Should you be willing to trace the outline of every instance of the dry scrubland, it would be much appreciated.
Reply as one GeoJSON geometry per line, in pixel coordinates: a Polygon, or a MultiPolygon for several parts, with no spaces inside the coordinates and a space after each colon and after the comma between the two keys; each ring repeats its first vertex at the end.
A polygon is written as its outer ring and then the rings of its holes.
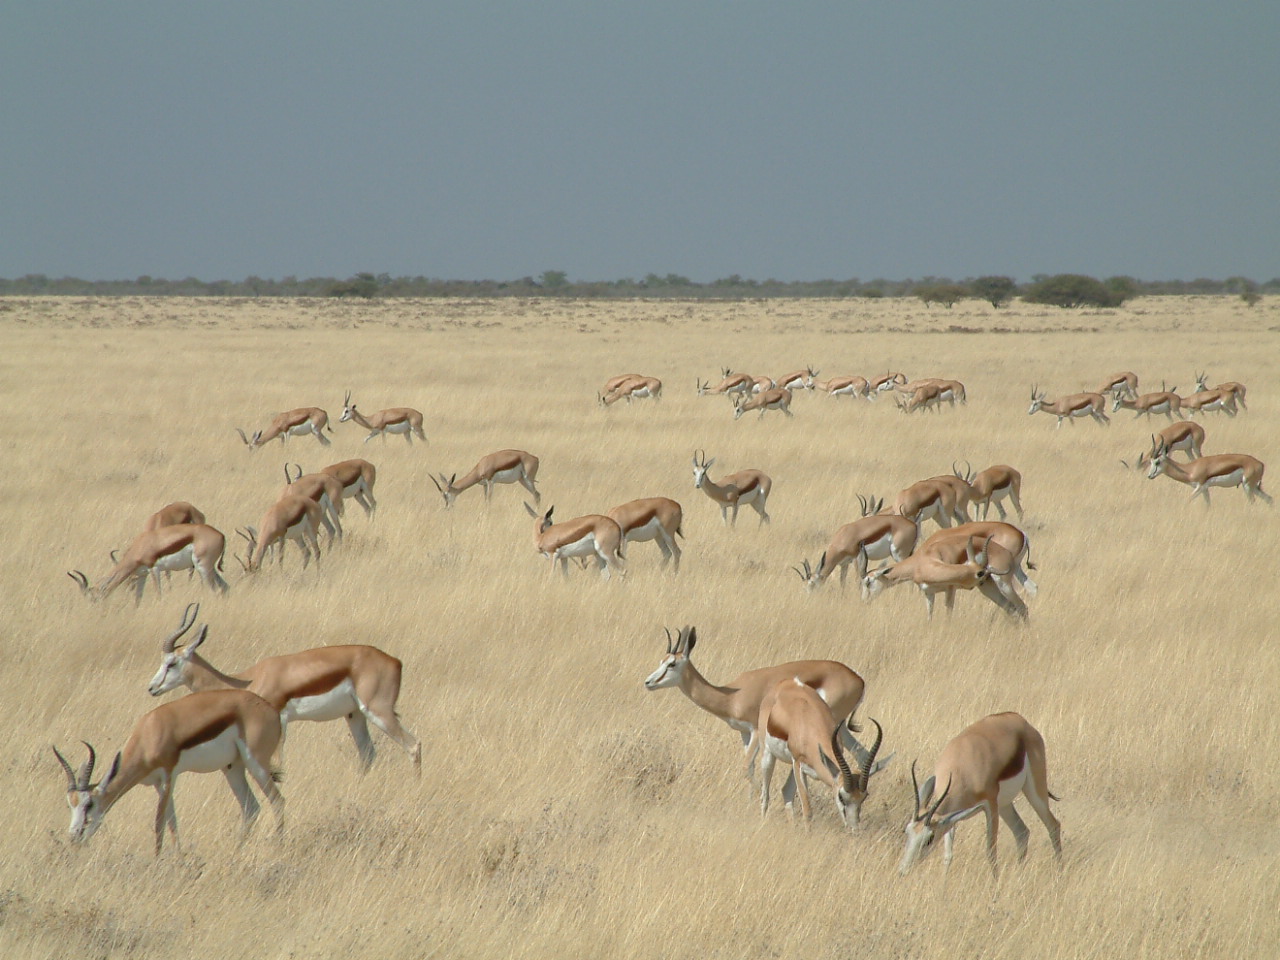
{"type": "Polygon", "coordinates": [[[1117,461],[1145,444],[1151,427],[1122,411],[1109,429],[1025,415],[1032,381],[1055,397],[1127,368],[1190,391],[1195,370],[1248,383],[1250,410],[1234,420],[1211,414],[1206,452],[1249,452],[1272,464],[1265,487],[1280,496],[1280,302],[1149,298],[1103,312],[962,304],[951,312],[907,302],[652,303],[0,300],[3,501],[0,793],[8,823],[0,847],[0,953],[9,958],[68,956],[373,957],[1246,957],[1274,955],[1280,940],[1280,803],[1275,510],[1220,490],[1207,512],[1173,481],[1126,474],[1117,461]],[[67,844],[63,777],[48,748],[93,739],[105,764],[152,701],[144,689],[159,660],[157,643],[195,598],[212,630],[204,651],[216,665],[238,669],[265,655],[329,643],[372,642],[405,661],[401,716],[424,742],[423,778],[384,736],[373,773],[361,780],[344,724],[294,726],[285,781],[289,829],[278,841],[267,811],[248,845],[236,847],[237,811],[221,776],[185,776],[176,795],[185,851],[151,857],[152,790],[130,793],[84,849],[67,844]],[[834,586],[808,597],[788,566],[818,555],[834,527],[857,516],[856,493],[890,494],[911,481],[948,470],[953,459],[1019,466],[1041,593],[1023,630],[971,594],[929,626],[921,598],[900,588],[868,606],[834,586]],[[825,790],[808,833],[776,803],[764,822],[742,773],[736,735],[674,691],[647,693],[640,684],[664,652],[663,626],[698,625],[697,666],[720,683],[746,668],[807,656],[841,659],[868,680],[863,716],[878,717],[898,758],[874,784],[858,836],[843,832],[825,790]],[[229,598],[216,599],[185,580],[135,609],[126,591],[91,607],[63,574],[78,566],[97,579],[150,512],[171,499],[192,499],[224,533],[256,520],[277,493],[286,457],[310,469],[362,454],[379,465],[377,521],[349,506],[347,545],[303,573],[295,556],[248,581],[228,556],[229,598]],[[1029,860],[1019,867],[1001,825],[1002,879],[993,887],[981,849],[981,818],[961,825],[949,877],[937,856],[903,879],[896,874],[913,757],[928,766],[947,739],[983,714],[1019,710],[1044,733],[1065,848],[1060,872],[1034,816],[1029,860]],[[541,489],[563,519],[645,495],[676,496],[685,506],[686,560],[679,579],[659,574],[654,544],[632,545],[626,583],[550,577],[515,488],[500,488],[488,512],[474,490],[446,513],[428,472],[464,472],[483,452],[519,445],[542,457],[541,489]],[[732,419],[727,400],[694,397],[694,380],[733,368],[776,375],[810,362],[827,374],[902,371],[963,379],[969,406],[906,418],[891,405],[797,395],[794,418],[732,419]],[[302,438],[249,455],[235,435],[294,405],[323,405],[335,420],[348,387],[364,411],[405,404],[425,410],[430,446],[362,441],[362,429],[335,423],[331,449],[302,438]],[[749,510],[733,532],[690,479],[695,447],[718,459],[712,476],[752,465],[773,475],[772,527],[760,529],[749,510]],[[630,370],[662,377],[666,399],[599,410],[594,392],[607,375],[630,370]]]}

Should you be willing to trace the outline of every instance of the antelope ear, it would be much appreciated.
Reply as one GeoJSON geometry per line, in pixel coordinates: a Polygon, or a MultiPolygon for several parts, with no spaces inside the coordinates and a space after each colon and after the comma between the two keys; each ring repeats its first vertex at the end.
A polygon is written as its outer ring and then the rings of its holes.
{"type": "Polygon", "coordinates": [[[122,756],[119,751],[115,756],[112,764],[107,773],[95,789],[100,793],[105,790],[114,778],[118,775],[122,760],[122,756]]]}
{"type": "Polygon", "coordinates": [[[692,626],[686,628],[685,636],[686,638],[683,648],[684,656],[689,656],[696,643],[697,638],[696,631],[696,627],[692,626]]]}
{"type": "Polygon", "coordinates": [[[931,800],[935,789],[936,779],[934,775],[930,775],[919,787],[918,800],[921,807],[925,807],[931,800]]]}

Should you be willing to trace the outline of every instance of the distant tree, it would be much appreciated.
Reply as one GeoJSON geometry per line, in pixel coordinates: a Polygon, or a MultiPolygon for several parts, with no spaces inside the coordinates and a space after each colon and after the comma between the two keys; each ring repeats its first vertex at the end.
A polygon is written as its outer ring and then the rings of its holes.
{"type": "Polygon", "coordinates": [[[1055,305],[1066,308],[1084,306],[1111,307],[1118,306],[1124,301],[1124,295],[1094,278],[1070,273],[1042,277],[1031,284],[1022,292],[1022,299],[1027,302],[1055,305]]]}
{"type": "Polygon", "coordinates": [[[539,278],[540,284],[546,289],[553,290],[565,287],[568,283],[568,275],[566,271],[552,270],[547,270],[542,273],[539,278]]]}
{"type": "Polygon", "coordinates": [[[366,299],[371,299],[375,297],[378,291],[378,281],[376,276],[370,273],[362,272],[347,280],[338,282],[330,286],[326,296],[339,298],[354,297],[366,299]]]}
{"type": "Polygon", "coordinates": [[[1261,294],[1255,290],[1249,290],[1240,294],[1241,299],[1247,306],[1252,307],[1256,305],[1262,298],[1261,294]]]}
{"type": "Polygon", "coordinates": [[[930,283],[917,287],[916,294],[927,306],[933,303],[941,303],[949,309],[953,307],[955,303],[969,295],[969,289],[963,285],[950,283],[930,283]]]}
{"type": "Polygon", "coordinates": [[[1111,293],[1119,298],[1114,305],[1118,305],[1138,295],[1140,288],[1139,282],[1134,278],[1127,276],[1113,276],[1105,279],[1104,284],[1111,293]]]}
{"type": "Polygon", "coordinates": [[[982,276],[970,282],[969,288],[973,296],[990,303],[994,308],[998,308],[1012,299],[1017,290],[1017,283],[1010,276],[982,276]]]}

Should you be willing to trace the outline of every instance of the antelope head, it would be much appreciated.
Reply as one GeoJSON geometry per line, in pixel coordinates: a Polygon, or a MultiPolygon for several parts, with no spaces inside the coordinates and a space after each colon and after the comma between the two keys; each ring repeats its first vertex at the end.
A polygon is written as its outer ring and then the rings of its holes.
{"type": "Polygon", "coordinates": [[[98,784],[92,784],[90,780],[96,761],[96,754],[91,744],[82,741],[88,752],[88,758],[76,773],[57,748],[53,746],[53,751],[68,780],[67,801],[72,813],[69,834],[71,841],[78,844],[87,841],[99,826],[105,813],[101,798],[104,791],[118,772],[121,758],[118,753],[106,777],[98,784]]]}
{"type": "Polygon", "coordinates": [[[694,452],[693,461],[693,475],[695,488],[701,488],[711,465],[715,463],[715,458],[707,460],[704,451],[699,450],[694,452]],[[698,461],[701,454],[701,462],[698,461]]]}
{"type": "Polygon", "coordinates": [[[935,848],[935,841],[943,836],[954,824],[976,812],[981,804],[947,814],[940,819],[936,819],[937,812],[949,793],[952,785],[950,779],[940,795],[931,804],[936,784],[935,776],[931,775],[922,786],[917,783],[914,761],[912,771],[913,803],[913,813],[906,825],[906,845],[899,867],[900,874],[906,874],[913,865],[927,857],[935,848]],[[928,805],[922,814],[921,807],[928,805]]]}
{"type": "Polygon", "coordinates": [[[892,754],[877,763],[876,756],[882,743],[883,733],[881,725],[873,717],[869,721],[876,726],[877,733],[876,738],[869,750],[865,749],[853,737],[852,713],[844,724],[854,744],[854,754],[860,770],[856,776],[850,770],[840,745],[841,723],[832,730],[831,745],[832,754],[840,777],[840,784],[836,792],[836,806],[843,822],[851,829],[858,829],[861,807],[867,796],[870,778],[888,765],[892,754]]]}
{"type": "Polygon", "coordinates": [[[682,675],[696,640],[696,627],[688,626],[681,629],[674,638],[670,629],[664,628],[667,636],[667,645],[666,654],[656,670],[644,680],[644,688],[651,691],[680,685],[682,675]]]}
{"type": "Polygon", "coordinates": [[[208,626],[203,625],[197,636],[180,651],[175,650],[177,641],[189,631],[194,624],[199,610],[199,603],[191,603],[187,607],[181,622],[175,631],[161,641],[162,663],[148,686],[148,693],[153,696],[161,695],[183,685],[185,681],[186,667],[195,651],[207,638],[208,626]]]}
{"type": "Polygon", "coordinates": [[[346,391],[344,402],[344,407],[343,412],[340,418],[340,422],[348,422],[354,416],[356,408],[351,402],[351,391],[346,391]]]}

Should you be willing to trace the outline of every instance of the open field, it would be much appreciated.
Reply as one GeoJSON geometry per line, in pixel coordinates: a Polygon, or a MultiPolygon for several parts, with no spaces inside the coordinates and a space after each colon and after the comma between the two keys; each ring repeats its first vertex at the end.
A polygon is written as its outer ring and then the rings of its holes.
{"type": "Polygon", "coordinates": [[[9,821],[0,846],[0,955],[7,957],[370,957],[1236,958],[1273,955],[1280,941],[1280,755],[1277,551],[1280,512],[1226,489],[1206,511],[1179,484],[1122,469],[1166,420],[1064,424],[1026,412],[1033,381],[1052,397],[1090,388],[1123,368],[1190,393],[1196,370],[1249,385],[1249,412],[1206,417],[1206,453],[1249,452],[1271,465],[1264,489],[1280,493],[1280,301],[1171,297],[1099,312],[963,303],[951,311],[898,301],[746,302],[0,300],[0,400],[4,405],[0,649],[0,803],[9,821]],[[268,810],[248,843],[237,848],[238,813],[221,776],[184,776],[175,795],[185,849],[152,858],[153,790],[131,792],[85,848],[70,847],[56,743],[78,764],[87,738],[105,766],[145,710],[159,644],[194,598],[212,629],[202,652],[224,670],[318,644],[373,643],[405,661],[401,718],[423,741],[422,780],[385,736],[373,772],[361,779],[344,723],[291,725],[286,771],[287,833],[277,840],[268,810]],[[923,600],[904,587],[866,605],[834,583],[808,596],[789,566],[818,556],[835,527],[858,516],[857,493],[885,496],[956,461],[1018,466],[1040,592],[1022,628],[970,593],[926,624],[923,600]],[[698,626],[697,667],[720,683],[745,669],[798,658],[838,658],[868,681],[860,718],[877,717],[896,760],[873,782],[857,836],[842,831],[828,791],[815,787],[813,829],[791,822],[778,797],[764,821],[742,771],[737,735],[674,691],[642,688],[664,651],[663,626],[698,626]],[[238,550],[234,528],[256,522],[281,487],[285,458],[310,470],[357,455],[379,466],[377,520],[348,504],[346,544],[303,572],[296,552],[248,580],[228,555],[225,600],[179,574],[163,597],[87,604],[63,573],[78,566],[96,580],[153,510],[176,498],[195,502],[238,550]],[[1044,734],[1065,855],[1057,870],[1040,824],[1019,800],[1032,835],[1026,864],[1013,863],[1011,834],[1000,825],[1001,879],[993,886],[982,851],[981,817],[960,825],[950,874],[937,857],[898,877],[913,758],[926,768],[949,738],[982,715],[1017,709],[1044,734]],[[549,575],[516,487],[498,487],[489,509],[476,489],[446,512],[428,474],[464,472],[483,454],[510,445],[537,453],[544,501],[563,520],[642,496],[670,495],[685,505],[685,556],[679,578],[660,573],[654,544],[631,544],[625,582],[549,575]],[[733,418],[724,398],[696,398],[693,384],[725,367],[777,375],[811,363],[827,375],[895,370],[965,381],[968,406],[904,417],[892,405],[797,394],[793,417],[733,418]],[[735,530],[691,483],[693,449],[718,459],[711,476],[753,466],[774,477],[768,528],[745,509],[735,530]],[[424,410],[430,445],[362,440],[364,429],[336,422],[347,388],[365,413],[403,404],[424,410]],[[303,404],[330,411],[333,447],[301,437],[249,454],[235,433],[303,404]],[[599,409],[594,395],[607,376],[632,370],[664,379],[665,399],[599,409]]]}

